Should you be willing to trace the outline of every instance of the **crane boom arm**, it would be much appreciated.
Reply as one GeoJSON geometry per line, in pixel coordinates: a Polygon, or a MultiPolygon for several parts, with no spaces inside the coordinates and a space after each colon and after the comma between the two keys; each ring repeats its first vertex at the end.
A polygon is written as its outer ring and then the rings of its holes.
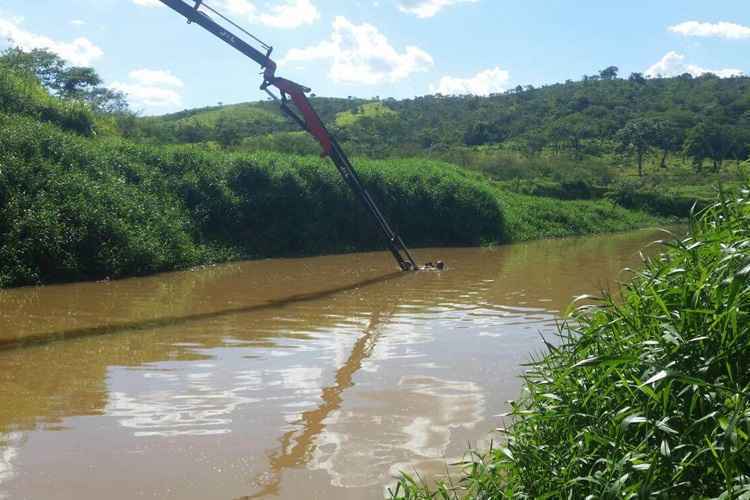
{"type": "Polygon", "coordinates": [[[203,5],[203,1],[197,1],[193,7],[182,0],[161,0],[161,2],[185,17],[189,23],[194,23],[199,25],[259,64],[264,69],[272,68],[275,73],[276,66],[270,58],[270,55],[272,47],[262,44],[269,51],[265,54],[261,52],[251,45],[235,35],[226,29],[220,24],[198,9],[203,5]]]}
{"type": "Polygon", "coordinates": [[[189,23],[194,23],[202,27],[260,65],[264,69],[261,89],[265,91],[280,104],[282,111],[318,141],[322,149],[321,155],[330,157],[345,181],[371,215],[380,229],[393,256],[402,270],[417,270],[417,265],[400,237],[395,232],[363,184],[341,147],[328,131],[306,95],[310,89],[289,80],[276,76],[277,65],[271,58],[272,48],[209,6],[202,0],[193,0],[194,6],[182,0],[159,0],[164,4],[185,17],[189,23]],[[213,19],[203,11],[202,6],[261,45],[267,52],[262,52],[226,27],[213,19]],[[280,99],[268,90],[272,85],[280,92],[280,99]],[[289,106],[290,98],[298,113],[289,106]]]}

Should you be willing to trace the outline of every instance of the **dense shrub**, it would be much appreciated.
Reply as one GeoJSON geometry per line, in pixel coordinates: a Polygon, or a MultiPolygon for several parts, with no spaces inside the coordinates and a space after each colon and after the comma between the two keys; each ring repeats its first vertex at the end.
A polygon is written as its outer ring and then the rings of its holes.
{"type": "Polygon", "coordinates": [[[30,284],[53,280],[67,280],[151,273],[201,261],[200,250],[189,236],[190,221],[177,198],[166,193],[157,194],[128,181],[120,170],[95,162],[86,162],[87,154],[77,158],[74,152],[83,142],[39,123],[17,118],[10,125],[9,119],[0,117],[0,134],[3,152],[0,156],[0,285],[30,284]],[[13,142],[12,137],[25,137],[23,141],[13,142]]]}
{"type": "Polygon", "coordinates": [[[586,200],[562,201],[558,199],[524,195],[510,192],[504,189],[496,189],[496,195],[503,206],[507,223],[506,228],[510,241],[521,241],[534,239],[622,231],[642,226],[655,221],[643,213],[629,210],[605,200],[586,200]]]}
{"type": "MultiPolygon", "coordinates": [[[[59,128],[22,115],[0,115],[0,285],[4,286],[86,278],[115,277],[148,273],[230,258],[296,255],[383,247],[381,237],[328,161],[318,158],[271,154],[242,155],[203,150],[197,147],[149,147],[115,139],[89,139],[65,132],[59,128]]],[[[373,162],[363,161],[357,163],[364,181],[399,231],[414,245],[467,245],[507,240],[501,207],[490,189],[450,165],[420,161],[373,162]]]]}
{"type": "Polygon", "coordinates": [[[631,209],[637,208],[657,215],[679,217],[683,218],[689,215],[694,208],[700,210],[708,206],[711,202],[705,193],[694,193],[688,189],[669,188],[658,186],[645,186],[639,181],[623,181],[614,185],[611,190],[607,193],[607,197],[622,206],[631,209]]]}

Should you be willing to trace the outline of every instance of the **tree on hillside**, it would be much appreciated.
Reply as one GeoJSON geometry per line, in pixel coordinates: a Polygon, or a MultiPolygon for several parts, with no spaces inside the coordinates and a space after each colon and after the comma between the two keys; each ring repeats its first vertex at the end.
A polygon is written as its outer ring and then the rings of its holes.
{"type": "Polygon", "coordinates": [[[687,131],[683,149],[684,154],[691,157],[695,171],[701,171],[705,159],[709,156],[709,147],[705,132],[706,132],[704,124],[699,124],[687,131]]]}
{"type": "Polygon", "coordinates": [[[175,131],[176,138],[181,142],[191,144],[205,142],[212,138],[212,130],[202,122],[193,121],[191,122],[180,123],[177,127],[175,131]]]}
{"type": "Polygon", "coordinates": [[[82,99],[95,88],[102,84],[102,80],[94,69],[90,67],[66,67],[59,72],[53,82],[52,87],[62,98],[77,99],[82,99]]]}
{"type": "Polygon", "coordinates": [[[595,132],[593,123],[580,113],[575,113],[563,117],[555,121],[550,124],[549,135],[553,141],[562,143],[572,150],[574,159],[581,159],[583,156],[583,149],[584,141],[595,136],[595,132]]]}
{"type": "Polygon", "coordinates": [[[643,163],[652,147],[659,143],[660,125],[658,121],[650,118],[639,118],[628,122],[616,135],[620,151],[626,154],[634,154],[636,157],[639,176],[643,176],[643,163]]]}
{"type": "Polygon", "coordinates": [[[750,159],[750,130],[737,128],[732,128],[730,132],[730,157],[738,162],[738,164],[744,160],[750,159]]]}
{"type": "Polygon", "coordinates": [[[683,135],[677,125],[669,119],[658,118],[654,120],[654,141],[653,145],[661,150],[659,165],[662,169],[667,168],[667,160],[669,153],[678,152],[683,142],[683,135]]]}
{"type": "Polygon", "coordinates": [[[10,48],[0,54],[0,63],[10,68],[36,77],[47,90],[61,98],[85,101],[98,111],[122,113],[128,111],[128,106],[125,96],[120,92],[114,91],[102,85],[102,81],[95,69],[88,67],[69,66],[66,61],[53,52],[43,49],[36,49],[26,52],[18,48],[10,48]]]}
{"type": "Polygon", "coordinates": [[[59,80],[59,76],[65,70],[65,62],[57,55],[47,50],[35,49],[29,52],[16,48],[9,48],[0,54],[0,62],[18,71],[33,75],[49,90],[55,89],[56,84],[59,80]]]}
{"type": "Polygon", "coordinates": [[[714,121],[706,121],[695,126],[687,132],[684,147],[684,152],[693,159],[693,163],[696,170],[701,171],[704,159],[710,159],[713,164],[713,172],[719,172],[724,160],[730,157],[734,145],[732,140],[733,132],[729,127],[720,124],[714,121]]]}
{"type": "Polygon", "coordinates": [[[615,80],[617,77],[619,72],[619,68],[615,66],[609,66],[599,72],[599,76],[601,80],[615,80]]]}
{"type": "Polygon", "coordinates": [[[541,154],[547,144],[547,138],[546,134],[536,133],[531,133],[520,136],[519,138],[524,147],[527,157],[533,157],[541,154]]]}

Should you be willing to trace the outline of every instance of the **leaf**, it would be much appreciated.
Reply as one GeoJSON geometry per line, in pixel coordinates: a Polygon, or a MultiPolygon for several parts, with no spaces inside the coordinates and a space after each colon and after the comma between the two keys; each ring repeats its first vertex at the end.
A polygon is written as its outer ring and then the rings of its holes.
{"type": "Polygon", "coordinates": [[[542,394],[541,397],[558,401],[562,401],[564,400],[560,397],[554,394],[550,393],[544,393],[546,394],[542,394]]]}
{"type": "Polygon", "coordinates": [[[648,418],[638,415],[631,415],[623,419],[621,426],[625,427],[634,424],[648,423],[648,418]]]}
{"type": "Polygon", "coordinates": [[[668,457],[672,456],[671,455],[671,450],[669,445],[667,441],[666,440],[662,440],[660,447],[660,452],[663,456],[668,457]]]}
{"type": "Polygon", "coordinates": [[[514,457],[510,449],[509,449],[505,447],[501,447],[499,448],[502,453],[511,460],[514,460],[514,457]]]}
{"type": "Polygon", "coordinates": [[[723,416],[719,418],[719,424],[722,430],[727,431],[727,430],[729,426],[729,421],[728,417],[724,416],[723,416]]]}
{"type": "Polygon", "coordinates": [[[597,363],[599,359],[598,357],[594,356],[595,357],[588,358],[581,361],[573,365],[573,368],[581,367],[585,366],[589,366],[597,363]]]}
{"type": "Polygon", "coordinates": [[[652,384],[659,381],[664,379],[668,376],[668,372],[666,370],[662,370],[657,373],[651,377],[645,382],[641,386],[652,384]]]}
{"type": "Polygon", "coordinates": [[[694,424],[697,424],[713,418],[718,414],[718,411],[714,411],[710,413],[699,419],[694,422],[694,424]]]}
{"type": "Polygon", "coordinates": [[[669,419],[665,417],[665,418],[656,422],[656,427],[663,431],[673,435],[679,434],[676,430],[668,426],[666,423],[669,419]]]}
{"type": "Polygon", "coordinates": [[[742,269],[738,272],[737,272],[735,276],[738,277],[742,277],[746,276],[750,274],[750,264],[747,265],[747,266],[742,269]]]}

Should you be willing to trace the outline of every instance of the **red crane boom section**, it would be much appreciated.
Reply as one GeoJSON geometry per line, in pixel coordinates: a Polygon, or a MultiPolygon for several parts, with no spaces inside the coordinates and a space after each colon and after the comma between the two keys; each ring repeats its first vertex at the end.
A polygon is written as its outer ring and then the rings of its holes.
{"type": "Polygon", "coordinates": [[[322,150],[321,156],[329,156],[343,178],[380,228],[389,249],[402,270],[415,270],[419,268],[400,237],[396,234],[364,185],[340,146],[327,130],[306,96],[310,89],[292,81],[276,76],[277,64],[270,58],[273,48],[266,44],[250,33],[201,0],[191,0],[195,5],[191,5],[184,0],[159,0],[164,4],[184,16],[189,23],[196,23],[259,64],[264,70],[264,80],[261,86],[271,97],[280,102],[281,109],[320,143],[322,150]],[[204,10],[209,11],[250,38],[267,52],[262,52],[205,13],[204,10]],[[268,90],[271,85],[280,91],[280,97],[276,96],[268,90]],[[296,113],[288,104],[290,98],[295,107],[296,113]]]}

